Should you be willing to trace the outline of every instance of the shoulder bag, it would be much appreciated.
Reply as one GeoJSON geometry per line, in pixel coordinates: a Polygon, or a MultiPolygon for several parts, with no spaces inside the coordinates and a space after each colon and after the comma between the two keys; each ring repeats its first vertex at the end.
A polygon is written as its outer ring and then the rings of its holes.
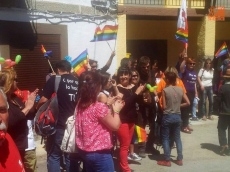
{"type": "Polygon", "coordinates": [[[68,118],[66,122],[66,126],[64,134],[62,141],[61,147],[60,147],[63,152],[70,153],[77,153],[76,138],[75,140],[76,135],[75,130],[76,119],[77,111],[77,107],[76,107],[73,115],[68,118]]]}

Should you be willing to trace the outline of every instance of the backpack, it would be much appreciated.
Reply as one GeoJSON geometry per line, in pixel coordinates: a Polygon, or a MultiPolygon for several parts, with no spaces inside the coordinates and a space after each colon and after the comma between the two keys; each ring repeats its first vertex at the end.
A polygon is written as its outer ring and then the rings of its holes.
{"type": "Polygon", "coordinates": [[[46,137],[55,134],[56,130],[56,125],[58,117],[59,109],[58,105],[57,94],[56,94],[58,89],[61,78],[61,76],[60,75],[56,75],[55,78],[55,93],[53,93],[52,97],[39,108],[35,116],[35,120],[34,118],[35,124],[35,130],[36,134],[41,135],[41,136],[46,137]]]}

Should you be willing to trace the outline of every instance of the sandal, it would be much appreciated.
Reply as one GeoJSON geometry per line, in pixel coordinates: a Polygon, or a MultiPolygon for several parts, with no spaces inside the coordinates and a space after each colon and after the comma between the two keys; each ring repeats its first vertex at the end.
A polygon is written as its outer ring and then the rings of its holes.
{"type": "Polygon", "coordinates": [[[221,148],[220,155],[224,156],[226,151],[228,150],[228,145],[223,146],[221,148]]]}
{"type": "Polygon", "coordinates": [[[193,131],[193,129],[189,126],[187,126],[187,128],[189,131],[193,131]]]}
{"type": "Polygon", "coordinates": [[[206,116],[203,116],[202,120],[206,121],[207,120],[206,116]]]}
{"type": "Polygon", "coordinates": [[[191,134],[191,131],[186,127],[184,127],[184,129],[183,127],[181,131],[188,134],[191,134]]]}
{"type": "Polygon", "coordinates": [[[209,116],[208,119],[210,120],[214,120],[214,117],[213,116],[209,116]]]}

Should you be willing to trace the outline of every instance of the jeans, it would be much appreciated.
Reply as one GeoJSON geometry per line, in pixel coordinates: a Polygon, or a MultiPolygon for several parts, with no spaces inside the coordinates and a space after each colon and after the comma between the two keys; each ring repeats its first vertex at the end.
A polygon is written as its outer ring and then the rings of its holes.
{"type": "Polygon", "coordinates": [[[208,116],[210,116],[213,111],[213,90],[212,86],[208,86],[210,87],[204,87],[202,99],[202,115],[205,116],[206,116],[206,100],[208,96],[209,106],[209,111],[208,116]]]}
{"type": "Polygon", "coordinates": [[[87,152],[79,149],[78,151],[80,155],[84,161],[84,164],[87,172],[114,172],[114,166],[113,159],[111,154],[111,150],[106,150],[91,152],[87,152]]]}
{"type": "Polygon", "coordinates": [[[120,127],[117,132],[118,139],[120,143],[119,160],[120,167],[122,172],[131,172],[131,171],[128,164],[128,159],[127,159],[129,148],[134,131],[134,124],[132,123],[122,123],[120,127]]]}
{"type": "Polygon", "coordinates": [[[162,142],[164,153],[164,157],[166,161],[169,161],[170,159],[171,149],[170,142],[170,138],[174,140],[176,144],[177,151],[178,157],[177,155],[177,160],[181,160],[183,159],[182,150],[182,143],[180,135],[180,129],[181,119],[181,115],[177,114],[164,114],[162,120],[161,132],[162,138],[162,142]],[[170,136],[171,133],[171,138],[170,136]]]}
{"type": "MultiPolygon", "coordinates": [[[[47,138],[46,146],[47,156],[47,166],[48,172],[60,172],[60,165],[63,153],[60,148],[61,143],[64,135],[64,129],[57,129],[55,134],[52,135],[47,138]]],[[[70,172],[70,163],[69,154],[64,153],[64,159],[66,166],[66,171],[69,172],[70,172]]]]}
{"type": "Polygon", "coordinates": [[[198,99],[196,98],[194,98],[192,110],[192,117],[196,118],[197,117],[196,112],[198,103],[198,99]]]}
{"type": "MultiPolygon", "coordinates": [[[[156,108],[153,106],[142,104],[138,107],[140,108],[140,112],[142,116],[143,120],[143,125],[140,127],[145,128],[148,123],[150,131],[150,132],[148,136],[148,138],[146,144],[146,148],[152,148],[155,140],[156,139],[155,134],[155,129],[156,125],[155,121],[156,113],[156,108]]],[[[152,102],[152,104],[155,104],[155,102],[152,102]]]]}
{"type": "Polygon", "coordinates": [[[230,148],[230,115],[220,115],[219,117],[218,124],[217,129],[218,127],[218,132],[219,142],[220,146],[223,146],[228,145],[230,148]],[[228,141],[226,135],[226,131],[228,128],[228,141]]]}

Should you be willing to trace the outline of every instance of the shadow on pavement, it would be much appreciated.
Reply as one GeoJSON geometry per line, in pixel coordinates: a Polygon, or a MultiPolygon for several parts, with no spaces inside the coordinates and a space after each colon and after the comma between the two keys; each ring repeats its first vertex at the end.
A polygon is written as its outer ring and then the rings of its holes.
{"type": "Polygon", "coordinates": [[[162,154],[158,155],[148,155],[148,156],[150,160],[155,160],[156,161],[164,159],[164,155],[162,154]]]}
{"type": "Polygon", "coordinates": [[[215,152],[213,153],[219,154],[220,148],[220,147],[221,146],[210,143],[201,143],[201,147],[202,149],[206,149],[215,152]]]}

